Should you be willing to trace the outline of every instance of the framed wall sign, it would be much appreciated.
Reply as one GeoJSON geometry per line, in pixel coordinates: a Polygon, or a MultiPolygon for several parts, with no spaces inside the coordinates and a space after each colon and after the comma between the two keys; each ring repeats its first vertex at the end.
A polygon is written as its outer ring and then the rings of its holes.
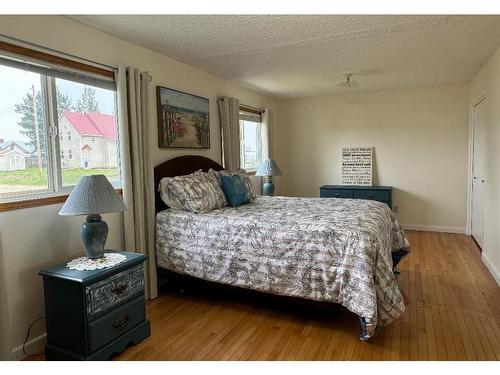
{"type": "Polygon", "coordinates": [[[342,184],[347,185],[365,185],[372,186],[372,167],[373,147],[347,147],[342,149],[342,184]]]}
{"type": "Polygon", "coordinates": [[[161,148],[202,148],[206,149],[210,148],[209,100],[205,98],[164,87],[157,86],[158,137],[158,146],[161,148]]]}

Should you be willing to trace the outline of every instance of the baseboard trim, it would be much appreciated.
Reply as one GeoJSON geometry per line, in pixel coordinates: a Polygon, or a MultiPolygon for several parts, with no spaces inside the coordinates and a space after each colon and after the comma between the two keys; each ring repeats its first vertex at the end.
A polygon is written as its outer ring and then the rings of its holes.
{"type": "MultiPolygon", "coordinates": [[[[28,353],[38,353],[43,351],[44,349],[47,334],[45,333],[41,335],[32,339],[27,342],[25,348],[28,353]]],[[[12,360],[22,360],[25,356],[23,349],[23,345],[13,348],[11,352],[12,356],[12,360]]]]}
{"type": "Polygon", "coordinates": [[[481,258],[482,261],[485,265],[490,273],[493,277],[497,283],[497,284],[500,288],[500,273],[486,256],[483,251],[481,258]]]}
{"type": "Polygon", "coordinates": [[[457,227],[435,226],[418,225],[414,224],[402,224],[400,225],[404,228],[403,229],[419,231],[424,231],[439,232],[448,233],[465,234],[466,232],[466,228],[461,227],[457,227]]]}

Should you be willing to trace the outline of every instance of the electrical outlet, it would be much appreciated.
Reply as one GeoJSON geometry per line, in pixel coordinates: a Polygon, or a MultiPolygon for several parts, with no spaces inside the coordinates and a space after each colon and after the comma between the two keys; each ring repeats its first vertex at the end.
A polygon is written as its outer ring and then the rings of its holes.
{"type": "Polygon", "coordinates": [[[398,209],[399,209],[398,205],[393,205],[393,211],[394,213],[398,213],[398,209]]]}

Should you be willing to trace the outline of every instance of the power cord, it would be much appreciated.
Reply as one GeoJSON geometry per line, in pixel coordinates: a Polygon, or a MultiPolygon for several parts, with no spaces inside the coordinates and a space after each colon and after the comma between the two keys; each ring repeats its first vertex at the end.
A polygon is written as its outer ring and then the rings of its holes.
{"type": "Polygon", "coordinates": [[[25,348],[30,335],[31,330],[34,325],[38,322],[46,319],[44,318],[46,317],[41,317],[32,322],[29,327],[22,347],[24,355],[29,356],[36,356],[44,354],[44,351],[43,351],[39,353],[27,353],[26,348],[25,348]]]}

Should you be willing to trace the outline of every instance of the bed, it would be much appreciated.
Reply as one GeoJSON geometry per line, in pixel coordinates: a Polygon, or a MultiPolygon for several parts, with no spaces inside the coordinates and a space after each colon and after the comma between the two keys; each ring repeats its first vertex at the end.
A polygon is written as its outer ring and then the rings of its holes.
{"type": "MultiPolygon", "coordinates": [[[[202,214],[168,209],[157,195],[156,238],[157,264],[161,275],[177,274],[255,291],[309,300],[340,304],[359,316],[361,328],[360,338],[367,341],[376,331],[401,316],[405,309],[404,301],[393,271],[395,265],[409,250],[409,244],[393,213],[382,203],[364,200],[325,198],[259,197],[252,203],[235,208],[225,207],[202,214]]],[[[218,163],[200,156],[185,156],[173,159],[155,168],[155,185],[164,177],[191,173],[197,170],[223,169],[218,163]]]]}

